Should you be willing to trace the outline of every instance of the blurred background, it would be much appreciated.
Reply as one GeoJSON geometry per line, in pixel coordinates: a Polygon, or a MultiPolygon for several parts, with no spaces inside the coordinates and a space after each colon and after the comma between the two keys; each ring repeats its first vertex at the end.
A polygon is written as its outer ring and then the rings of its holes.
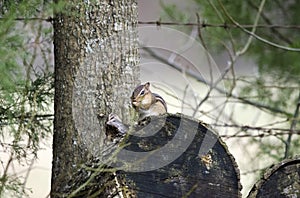
{"type": "MultiPolygon", "coordinates": [[[[247,195],[252,186],[269,166],[283,159],[293,157],[300,153],[299,124],[300,88],[299,80],[300,68],[299,62],[300,44],[300,19],[298,13],[300,6],[295,0],[281,2],[277,1],[214,1],[190,0],[186,1],[172,0],[138,0],[140,56],[141,82],[151,81],[151,89],[165,98],[171,113],[181,113],[194,117],[207,123],[218,133],[234,157],[240,170],[243,198],[247,195]]],[[[22,197],[26,194],[30,197],[48,197],[50,191],[52,151],[53,91],[53,31],[51,21],[47,20],[53,9],[60,9],[47,1],[36,1],[34,6],[22,1],[0,1],[1,17],[0,24],[0,69],[1,83],[0,116],[0,148],[1,164],[0,171],[1,193],[4,197],[17,196],[22,197]],[[25,112],[32,112],[38,116],[32,117],[25,112]],[[18,118],[30,123],[20,124],[18,118]],[[23,117],[13,117],[16,115],[23,115],[23,117]],[[26,17],[34,19],[26,21],[26,17]]]]}

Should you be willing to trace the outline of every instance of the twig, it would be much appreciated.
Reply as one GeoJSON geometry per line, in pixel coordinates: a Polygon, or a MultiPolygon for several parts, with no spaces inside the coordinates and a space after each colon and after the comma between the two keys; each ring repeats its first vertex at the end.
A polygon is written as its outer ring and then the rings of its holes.
{"type": "MultiPolygon", "coordinates": [[[[214,89],[220,93],[238,100],[242,102],[243,103],[251,105],[263,110],[267,110],[271,112],[276,113],[282,114],[286,116],[291,116],[291,114],[286,111],[283,110],[278,108],[269,106],[261,103],[252,101],[247,99],[248,98],[241,97],[232,93],[229,93],[223,89],[222,89],[217,86],[215,86],[214,89]]],[[[143,47],[144,50],[150,55],[163,63],[164,63],[177,70],[178,71],[182,72],[184,70],[181,66],[174,62],[175,63],[171,63],[167,61],[165,57],[164,57],[160,54],[155,52],[155,51],[148,47],[143,47]]],[[[186,74],[202,83],[206,85],[210,85],[209,84],[202,76],[198,74],[194,71],[189,69],[186,69],[185,72],[186,74]]]]}
{"type": "Polygon", "coordinates": [[[300,52],[300,48],[293,48],[285,46],[280,45],[276,43],[274,43],[259,36],[246,29],[246,28],[241,25],[231,17],[231,16],[220,1],[221,0],[218,0],[219,3],[222,9],[229,20],[235,25],[243,31],[248,34],[252,36],[258,40],[264,43],[277,48],[282,49],[287,51],[300,52]]]}
{"type": "MultiPolygon", "coordinates": [[[[255,33],[259,19],[261,15],[265,2],[265,0],[262,0],[255,19],[252,30],[251,29],[251,34],[255,34],[255,33]]],[[[250,35],[245,46],[244,47],[244,48],[236,53],[238,56],[243,54],[247,51],[251,44],[253,39],[252,35],[250,35]]]]}
{"type": "Polygon", "coordinates": [[[19,119],[23,118],[27,119],[32,118],[36,119],[37,118],[49,119],[49,120],[54,118],[54,115],[52,114],[33,114],[25,113],[27,114],[20,116],[22,115],[11,115],[10,117],[6,116],[5,117],[1,117],[1,120],[19,119]]]}
{"type": "MultiPolygon", "coordinates": [[[[288,134],[290,131],[290,129],[286,128],[271,128],[260,126],[257,127],[253,126],[244,125],[232,124],[209,124],[215,127],[233,128],[239,128],[243,130],[244,131],[252,130],[259,131],[267,132],[274,131],[280,131],[285,133],[283,134],[288,134]]],[[[300,130],[293,130],[297,133],[300,133],[300,130]]]]}
{"type": "MultiPolygon", "coordinates": [[[[197,26],[200,24],[193,22],[189,22],[185,23],[179,22],[174,22],[152,21],[139,21],[138,24],[141,25],[149,25],[164,26],[162,25],[169,26],[197,26]]],[[[252,24],[238,24],[240,25],[232,24],[226,24],[228,23],[220,24],[215,24],[202,22],[200,25],[201,28],[222,28],[226,29],[231,28],[241,28],[239,27],[248,28],[252,28],[255,26],[252,24]]],[[[284,29],[300,29],[300,25],[296,25],[276,24],[259,24],[254,27],[259,28],[264,28],[271,29],[269,28],[284,29]]]]}
{"type": "MultiPolygon", "coordinates": [[[[18,21],[41,21],[52,22],[54,20],[53,17],[44,18],[36,17],[28,17],[30,18],[22,17],[16,17],[18,18],[14,18],[13,20],[18,21]]],[[[0,17],[0,20],[8,20],[8,18],[4,17],[0,17]]]]}
{"type": "MultiPolygon", "coordinates": [[[[270,31],[276,35],[277,35],[277,37],[285,42],[290,45],[294,44],[293,43],[292,41],[283,35],[282,34],[282,33],[278,31],[278,30],[274,28],[270,28],[270,31]]],[[[272,21],[262,12],[261,14],[261,18],[269,25],[272,25],[272,21]]],[[[247,1],[247,3],[252,7],[257,10],[259,10],[259,8],[252,2],[254,1],[248,0],[247,1]]],[[[277,6],[281,8],[281,6],[279,5],[277,6]]]]}
{"type": "Polygon", "coordinates": [[[25,187],[29,177],[31,171],[32,171],[34,163],[35,163],[35,159],[32,159],[30,164],[27,170],[26,171],[26,172],[22,186],[23,191],[25,191],[25,187]]]}
{"type": "MultiPolygon", "coordinates": [[[[257,137],[260,138],[272,136],[279,136],[292,134],[289,132],[275,132],[274,134],[270,128],[270,132],[269,133],[253,134],[248,134],[236,135],[238,134],[230,135],[220,135],[220,137],[225,138],[251,138],[249,137],[253,138],[257,137]]],[[[300,135],[300,131],[298,130],[299,131],[294,131],[293,135],[294,134],[300,135]]]]}
{"type": "Polygon", "coordinates": [[[3,193],[6,185],[8,173],[9,168],[13,160],[13,154],[12,151],[8,160],[4,170],[3,169],[3,173],[0,179],[1,183],[0,188],[0,198],[3,193]]]}
{"type": "Polygon", "coordinates": [[[206,94],[205,96],[199,103],[196,107],[194,112],[193,113],[192,117],[194,117],[203,103],[207,100],[208,100],[211,93],[213,89],[217,84],[213,83],[214,80],[213,79],[212,67],[210,57],[208,52],[208,48],[205,42],[201,32],[201,27],[200,16],[197,12],[196,17],[197,15],[198,31],[198,36],[201,42],[201,43],[205,50],[205,54],[208,62],[210,74],[210,78],[209,89],[206,94]]]}
{"type": "Polygon", "coordinates": [[[284,158],[288,158],[290,154],[291,143],[292,135],[296,133],[295,128],[297,124],[298,120],[297,119],[299,115],[300,103],[300,92],[299,90],[299,94],[297,103],[295,111],[293,117],[292,122],[290,128],[290,132],[286,141],[285,146],[286,146],[285,149],[285,153],[284,158]]]}

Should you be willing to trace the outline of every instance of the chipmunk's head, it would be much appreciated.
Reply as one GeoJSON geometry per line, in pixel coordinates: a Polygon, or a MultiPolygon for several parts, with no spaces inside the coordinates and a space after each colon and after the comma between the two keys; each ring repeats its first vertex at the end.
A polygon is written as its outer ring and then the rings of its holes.
{"type": "Polygon", "coordinates": [[[150,89],[150,84],[148,81],[147,83],[140,85],[134,89],[134,90],[131,97],[131,102],[133,107],[137,110],[141,108],[144,109],[151,105],[152,101],[152,95],[150,89]]]}

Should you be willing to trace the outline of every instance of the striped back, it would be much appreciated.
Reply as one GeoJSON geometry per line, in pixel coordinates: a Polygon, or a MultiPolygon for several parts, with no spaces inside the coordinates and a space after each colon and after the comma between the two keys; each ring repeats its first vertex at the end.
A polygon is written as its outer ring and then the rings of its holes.
{"type": "Polygon", "coordinates": [[[167,106],[165,100],[159,95],[155,93],[151,93],[155,96],[156,101],[158,101],[162,103],[167,113],[167,106]]]}

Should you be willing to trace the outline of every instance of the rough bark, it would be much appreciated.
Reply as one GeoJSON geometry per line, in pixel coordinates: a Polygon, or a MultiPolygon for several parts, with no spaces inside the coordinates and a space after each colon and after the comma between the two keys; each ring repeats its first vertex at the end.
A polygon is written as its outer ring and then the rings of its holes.
{"type": "Polygon", "coordinates": [[[154,117],[146,126],[142,126],[138,131],[139,137],[135,136],[129,136],[125,143],[125,149],[134,152],[143,152],[143,158],[133,158],[128,160],[129,155],[125,156],[126,157],[117,155],[118,162],[123,161],[124,165],[130,166],[132,171],[144,167],[149,168],[143,172],[137,172],[121,171],[117,172],[120,178],[126,179],[128,191],[133,192],[139,197],[151,197],[155,198],[166,197],[231,197],[241,197],[240,192],[241,188],[239,171],[233,157],[228,151],[226,146],[218,136],[206,125],[190,118],[179,114],[171,115],[172,114],[162,117],[154,117]],[[151,131],[153,135],[146,137],[141,134],[149,134],[151,131]],[[164,150],[164,152],[159,151],[164,150]]]}
{"type": "Polygon", "coordinates": [[[295,159],[291,159],[285,160],[267,170],[263,177],[256,183],[250,192],[248,196],[249,198],[260,197],[266,198],[281,197],[300,197],[300,157],[296,157],[295,159]]]}
{"type": "Polygon", "coordinates": [[[138,51],[136,26],[137,22],[137,5],[135,0],[111,0],[91,1],[76,0],[66,2],[65,12],[55,15],[54,24],[55,81],[55,96],[54,109],[55,110],[53,148],[52,181],[51,197],[65,197],[85,180],[79,181],[76,185],[74,176],[85,162],[100,155],[105,135],[105,122],[108,114],[112,112],[122,115],[125,121],[129,114],[129,99],[130,93],[137,83],[138,71],[138,51]]]}

